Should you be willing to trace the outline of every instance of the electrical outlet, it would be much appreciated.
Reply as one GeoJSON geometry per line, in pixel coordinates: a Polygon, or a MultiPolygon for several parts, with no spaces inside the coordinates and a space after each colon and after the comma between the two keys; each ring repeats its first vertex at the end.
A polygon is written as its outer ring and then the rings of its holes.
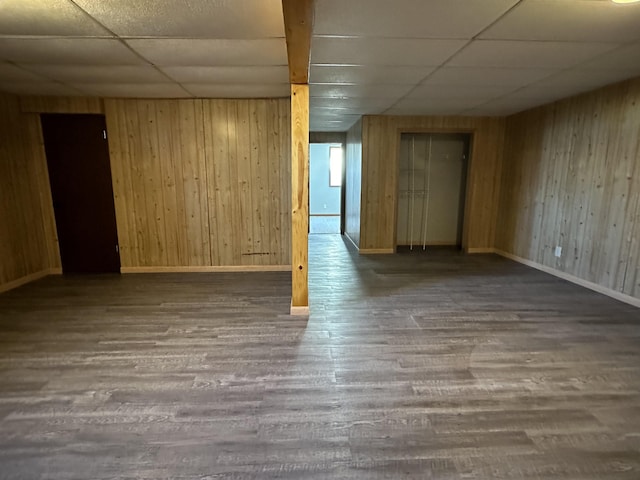
{"type": "Polygon", "coordinates": [[[556,246],[555,249],[554,253],[555,257],[561,257],[562,253],[562,247],[560,246],[556,246]]]}

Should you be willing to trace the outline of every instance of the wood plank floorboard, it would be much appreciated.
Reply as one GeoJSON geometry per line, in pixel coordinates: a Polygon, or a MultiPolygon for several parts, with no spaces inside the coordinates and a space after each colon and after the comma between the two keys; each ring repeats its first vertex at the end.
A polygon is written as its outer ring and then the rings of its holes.
{"type": "Polygon", "coordinates": [[[310,235],[310,318],[289,317],[291,277],[285,272],[50,277],[0,295],[0,479],[226,479],[433,479],[456,480],[501,479],[640,479],[640,310],[495,255],[465,255],[446,249],[392,255],[360,256],[337,235],[310,235]]]}

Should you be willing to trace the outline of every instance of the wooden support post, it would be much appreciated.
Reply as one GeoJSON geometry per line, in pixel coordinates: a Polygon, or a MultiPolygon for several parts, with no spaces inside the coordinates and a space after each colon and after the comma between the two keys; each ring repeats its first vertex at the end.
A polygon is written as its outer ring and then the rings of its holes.
{"type": "Polygon", "coordinates": [[[291,315],[309,315],[308,292],[308,254],[309,206],[308,190],[309,172],[309,82],[310,48],[314,16],[314,0],[282,0],[289,69],[289,79],[291,86],[292,194],[292,292],[291,315]]]}
{"type": "Polygon", "coordinates": [[[308,261],[309,199],[308,195],[309,171],[309,85],[291,84],[291,129],[292,148],[291,152],[292,164],[292,293],[291,314],[305,315],[309,314],[308,299],[308,261]]]}

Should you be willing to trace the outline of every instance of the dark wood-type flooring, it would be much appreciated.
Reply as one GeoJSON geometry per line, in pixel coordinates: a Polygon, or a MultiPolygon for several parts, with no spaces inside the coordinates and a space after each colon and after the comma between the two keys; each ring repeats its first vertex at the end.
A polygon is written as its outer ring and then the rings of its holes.
{"type": "Polygon", "coordinates": [[[51,277],[0,295],[0,479],[6,479],[429,479],[640,479],[640,310],[491,254],[468,256],[445,250],[389,256],[358,256],[336,235],[311,236],[311,318],[289,317],[290,286],[289,273],[193,274],[51,277]]]}

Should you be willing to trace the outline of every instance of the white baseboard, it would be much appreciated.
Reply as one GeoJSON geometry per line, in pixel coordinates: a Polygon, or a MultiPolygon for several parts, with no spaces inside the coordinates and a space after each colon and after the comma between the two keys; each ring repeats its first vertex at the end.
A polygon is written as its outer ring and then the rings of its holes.
{"type": "Polygon", "coordinates": [[[140,273],[209,273],[232,272],[259,272],[282,271],[291,271],[291,265],[241,265],[237,266],[165,266],[143,267],[121,267],[121,274],[140,273]]]}
{"type": "Polygon", "coordinates": [[[494,249],[494,253],[509,259],[536,269],[555,276],[610,297],[625,303],[632,305],[636,307],[640,307],[640,299],[594,283],[541,264],[503,251],[498,249],[494,249]]]}
{"type": "Polygon", "coordinates": [[[59,274],[63,273],[61,268],[49,268],[51,269],[46,269],[36,272],[30,274],[11,281],[5,283],[0,285],[0,293],[8,291],[19,287],[26,284],[40,279],[49,275],[59,274]]]}

